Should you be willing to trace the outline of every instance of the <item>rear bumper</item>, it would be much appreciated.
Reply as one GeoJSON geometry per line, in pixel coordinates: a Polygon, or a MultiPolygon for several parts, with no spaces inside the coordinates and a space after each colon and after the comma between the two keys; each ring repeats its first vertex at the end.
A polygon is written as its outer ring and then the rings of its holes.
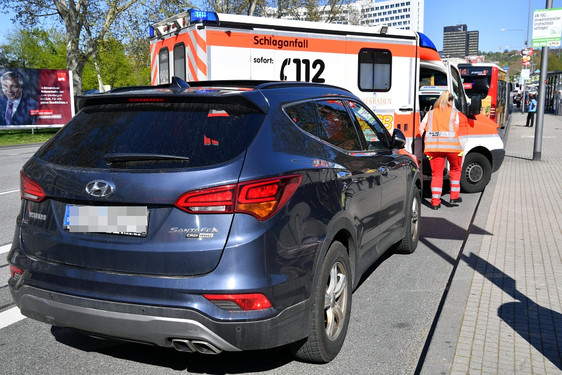
{"type": "Polygon", "coordinates": [[[308,311],[307,304],[303,302],[283,310],[280,314],[266,319],[247,321],[217,321],[194,310],[154,306],[120,303],[97,300],[51,292],[29,286],[15,287],[14,279],[10,279],[10,290],[13,298],[24,316],[56,326],[73,328],[96,335],[166,347],[171,347],[174,339],[196,340],[211,344],[222,351],[234,351],[264,349],[281,346],[301,339],[308,330],[308,311]]]}

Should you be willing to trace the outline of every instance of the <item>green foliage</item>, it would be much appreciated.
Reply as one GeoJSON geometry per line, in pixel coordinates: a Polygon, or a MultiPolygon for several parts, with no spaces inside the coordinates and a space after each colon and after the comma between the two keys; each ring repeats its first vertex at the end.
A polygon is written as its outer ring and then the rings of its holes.
{"type": "MultiPolygon", "coordinates": [[[[29,31],[25,30],[17,30],[5,38],[6,42],[0,45],[0,66],[14,68],[45,69],[66,69],[66,47],[64,35],[55,29],[45,30],[37,28],[29,31]]],[[[150,67],[149,44],[148,39],[140,40],[129,45],[125,45],[117,39],[110,37],[100,43],[97,54],[103,83],[112,87],[118,87],[134,85],[150,85],[150,67]]],[[[83,91],[99,88],[98,80],[92,57],[86,64],[83,73],[83,91]]]]}
{"type": "MultiPolygon", "coordinates": [[[[511,50],[513,51],[496,52],[482,53],[485,57],[485,61],[493,62],[501,67],[508,66],[508,72],[511,78],[515,78],[519,76],[522,68],[522,60],[521,51],[517,50],[511,50]]],[[[561,57],[562,49],[557,49],[549,48],[548,71],[562,71],[562,59],[561,57]]],[[[531,64],[530,68],[532,73],[540,69],[541,61],[541,49],[535,49],[533,54],[531,57],[531,64]]]]}
{"type": "MultiPolygon", "coordinates": [[[[137,83],[133,74],[133,65],[131,60],[126,54],[123,44],[114,38],[109,38],[101,42],[98,48],[97,57],[102,79],[104,85],[108,85],[112,88],[126,86],[136,85],[137,83]]],[[[96,71],[92,59],[90,59],[84,69],[82,78],[83,90],[85,91],[93,89],[98,89],[98,80],[96,71]]]]}
{"type": "Polygon", "coordinates": [[[0,46],[0,50],[2,53],[2,58],[0,66],[8,67],[21,68],[66,69],[66,47],[64,39],[64,35],[55,29],[45,30],[39,28],[35,28],[30,30],[17,30],[6,37],[6,43],[0,46]]]}
{"type": "Polygon", "coordinates": [[[19,144],[43,143],[52,137],[59,129],[57,128],[51,128],[47,129],[21,130],[4,130],[0,131],[0,146],[19,144]]]}

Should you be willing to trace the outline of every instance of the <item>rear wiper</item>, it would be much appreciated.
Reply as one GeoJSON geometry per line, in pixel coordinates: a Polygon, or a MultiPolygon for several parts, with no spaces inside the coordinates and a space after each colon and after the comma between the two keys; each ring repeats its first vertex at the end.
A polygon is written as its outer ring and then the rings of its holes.
{"type": "Polygon", "coordinates": [[[135,163],[166,161],[170,161],[189,162],[191,158],[187,157],[161,154],[141,153],[109,153],[104,156],[104,160],[109,164],[118,163],[135,163]]]}

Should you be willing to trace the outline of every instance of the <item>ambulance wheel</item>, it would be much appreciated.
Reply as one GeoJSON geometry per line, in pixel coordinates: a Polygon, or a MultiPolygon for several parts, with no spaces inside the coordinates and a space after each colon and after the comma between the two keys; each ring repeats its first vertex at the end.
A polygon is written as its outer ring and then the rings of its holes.
{"type": "Polygon", "coordinates": [[[291,350],[295,358],[306,362],[317,363],[327,363],[334,359],[341,349],[345,340],[351,313],[352,291],[352,279],[350,262],[345,246],[341,243],[336,241],[330,247],[320,269],[320,273],[317,275],[311,297],[313,305],[312,304],[311,324],[309,330],[308,338],[291,345],[291,350]]]}
{"type": "Polygon", "coordinates": [[[489,182],[491,177],[492,169],[490,161],[483,155],[479,153],[471,153],[466,156],[463,164],[463,168],[460,181],[462,190],[467,193],[482,192],[489,182]]]}

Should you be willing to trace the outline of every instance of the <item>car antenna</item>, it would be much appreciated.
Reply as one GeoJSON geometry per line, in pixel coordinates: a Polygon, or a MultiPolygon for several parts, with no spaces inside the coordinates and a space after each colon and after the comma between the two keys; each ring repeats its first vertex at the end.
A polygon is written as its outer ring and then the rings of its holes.
{"type": "Polygon", "coordinates": [[[189,84],[182,79],[176,76],[172,76],[172,81],[169,86],[170,90],[175,93],[179,93],[182,92],[190,87],[189,84]]]}

